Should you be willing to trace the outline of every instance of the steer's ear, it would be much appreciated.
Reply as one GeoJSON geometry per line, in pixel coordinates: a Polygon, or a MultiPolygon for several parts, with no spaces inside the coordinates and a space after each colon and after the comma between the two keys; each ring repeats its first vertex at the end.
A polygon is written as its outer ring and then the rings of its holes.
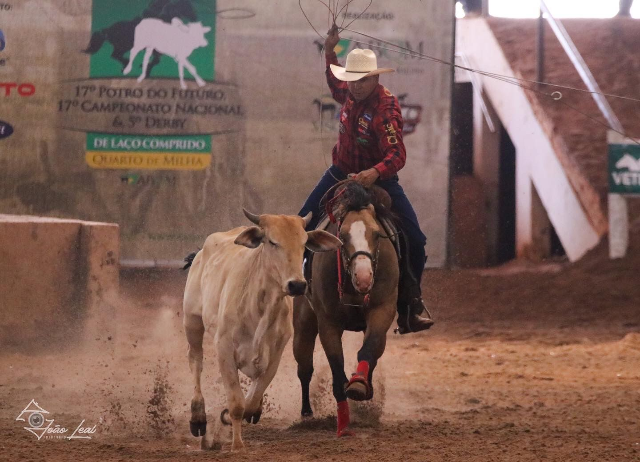
{"type": "Polygon", "coordinates": [[[234,242],[235,244],[242,245],[249,248],[257,248],[260,244],[264,236],[264,232],[261,228],[253,226],[255,227],[250,227],[238,235],[234,242]]]}
{"type": "Polygon", "coordinates": [[[342,242],[336,237],[326,231],[318,230],[307,232],[308,238],[306,245],[308,249],[314,252],[323,252],[337,249],[342,246],[342,242]]]}

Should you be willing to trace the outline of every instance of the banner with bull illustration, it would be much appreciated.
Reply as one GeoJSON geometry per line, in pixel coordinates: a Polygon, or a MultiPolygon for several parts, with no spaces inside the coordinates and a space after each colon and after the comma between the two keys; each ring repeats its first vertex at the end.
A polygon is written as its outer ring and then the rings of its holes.
{"type": "MultiPolygon", "coordinates": [[[[252,0],[12,0],[0,13],[0,213],[31,214],[113,222],[121,224],[122,258],[137,261],[176,261],[201,244],[209,233],[244,224],[243,206],[257,213],[295,213],[331,161],[329,152],[337,137],[338,106],[329,95],[324,76],[324,63],[319,51],[322,41],[309,26],[294,2],[268,2],[252,0]]],[[[446,257],[450,68],[378,47],[379,65],[398,70],[380,79],[399,98],[403,110],[408,161],[400,176],[429,239],[430,264],[441,265],[446,257]]],[[[376,1],[350,28],[447,61],[452,56],[453,6],[436,1],[405,0],[392,3],[376,1]]],[[[355,46],[386,46],[345,31],[338,49],[341,61],[355,46]]],[[[326,9],[310,1],[305,9],[312,23],[324,33],[327,28],[326,9]]],[[[370,2],[356,0],[342,19],[350,22],[370,2]]]]}

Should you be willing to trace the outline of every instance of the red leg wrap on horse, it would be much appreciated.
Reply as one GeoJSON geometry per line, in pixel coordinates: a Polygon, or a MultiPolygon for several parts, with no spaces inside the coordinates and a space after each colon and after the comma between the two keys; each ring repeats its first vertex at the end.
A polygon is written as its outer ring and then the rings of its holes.
{"type": "Polygon", "coordinates": [[[368,362],[363,360],[359,362],[357,367],[356,374],[359,375],[363,376],[367,381],[368,379],[369,373],[369,369],[370,367],[368,362]]]}
{"type": "Polygon", "coordinates": [[[353,435],[348,429],[350,423],[349,406],[347,400],[337,403],[338,410],[337,408],[337,437],[353,435]]]}

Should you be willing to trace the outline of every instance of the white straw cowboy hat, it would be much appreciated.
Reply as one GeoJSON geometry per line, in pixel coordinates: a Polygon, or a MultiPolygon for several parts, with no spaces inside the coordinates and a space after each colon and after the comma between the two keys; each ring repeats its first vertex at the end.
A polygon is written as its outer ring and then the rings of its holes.
{"type": "Polygon", "coordinates": [[[377,59],[375,53],[369,49],[354,49],[348,54],[345,67],[341,67],[336,65],[331,64],[330,67],[332,72],[336,78],[342,81],[356,81],[366,77],[384,73],[395,72],[394,69],[382,68],[377,68],[377,59]]]}

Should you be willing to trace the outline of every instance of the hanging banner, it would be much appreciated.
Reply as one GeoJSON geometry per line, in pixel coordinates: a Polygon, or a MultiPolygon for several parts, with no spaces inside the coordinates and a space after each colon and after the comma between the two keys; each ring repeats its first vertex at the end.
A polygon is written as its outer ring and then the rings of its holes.
{"type": "MultiPolygon", "coordinates": [[[[0,14],[0,213],[37,215],[118,223],[121,235],[121,259],[133,263],[176,262],[200,247],[209,234],[247,224],[242,207],[254,213],[296,213],[331,162],[331,149],[337,140],[339,105],[331,98],[325,79],[324,57],[319,54],[323,44],[297,7],[261,0],[6,0],[0,14]]],[[[394,67],[397,73],[381,76],[381,83],[397,96],[403,111],[407,164],[399,175],[428,238],[429,262],[441,266],[446,254],[448,179],[449,117],[451,73],[448,67],[380,48],[384,43],[368,38],[360,45],[351,39],[363,38],[345,30],[338,52],[341,63],[355,46],[374,48],[381,67],[394,67]]],[[[447,61],[453,54],[453,4],[436,0],[403,0],[392,4],[375,2],[360,16],[368,2],[355,2],[338,18],[353,29],[447,61]]],[[[307,2],[307,14],[314,25],[326,31],[327,10],[320,2],[307,2]]]]}

